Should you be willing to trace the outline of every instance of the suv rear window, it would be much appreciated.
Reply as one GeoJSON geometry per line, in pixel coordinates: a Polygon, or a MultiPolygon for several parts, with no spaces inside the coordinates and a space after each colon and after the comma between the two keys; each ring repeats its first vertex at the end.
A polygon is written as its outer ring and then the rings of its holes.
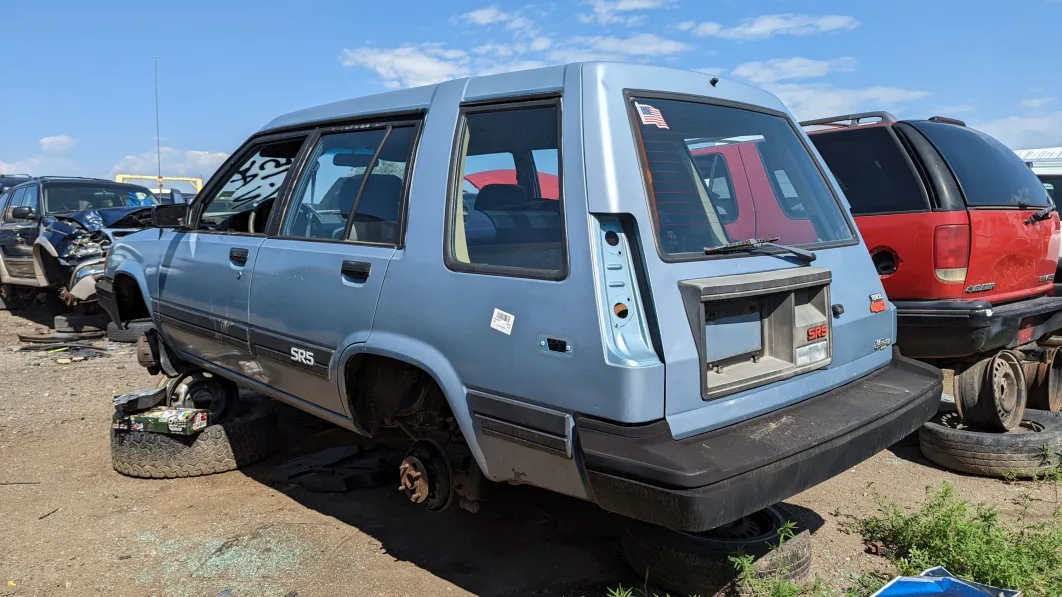
{"type": "Polygon", "coordinates": [[[968,206],[973,207],[1042,207],[1049,204],[1048,193],[1033,172],[1014,152],[989,135],[963,126],[924,121],[910,123],[924,134],[942,155],[957,178],[968,206]]]}
{"type": "Polygon", "coordinates": [[[884,126],[810,135],[811,139],[836,178],[850,204],[852,213],[858,215],[923,211],[929,210],[924,190],[893,136],[884,126]]]}
{"type": "MultiPolygon", "coordinates": [[[[853,233],[842,208],[791,123],[785,116],[745,109],[683,100],[631,98],[631,117],[636,126],[636,142],[640,143],[660,250],[669,255],[702,254],[706,249],[765,235],[764,230],[784,244],[811,245],[850,241],[853,233]],[[737,210],[730,188],[716,187],[719,169],[713,175],[709,164],[695,157],[730,146],[742,155],[742,166],[747,174],[751,169],[770,180],[770,184],[751,185],[748,210],[737,210]]],[[[738,166],[727,163],[731,173],[738,166]]]]}

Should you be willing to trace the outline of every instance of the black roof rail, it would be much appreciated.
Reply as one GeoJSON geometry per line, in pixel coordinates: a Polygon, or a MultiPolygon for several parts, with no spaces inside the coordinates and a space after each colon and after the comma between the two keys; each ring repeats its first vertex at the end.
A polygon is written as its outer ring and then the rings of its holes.
{"type": "Polygon", "coordinates": [[[827,125],[837,126],[839,127],[860,125],[863,119],[873,118],[877,118],[879,122],[893,122],[898,121],[896,117],[890,113],[885,111],[872,111],[817,119],[799,122],[800,126],[827,125]]]}
{"type": "Polygon", "coordinates": [[[931,122],[950,124],[966,127],[966,123],[963,121],[958,119],[940,116],[933,116],[928,119],[931,122]]]}
{"type": "Polygon", "coordinates": [[[14,177],[23,178],[31,178],[30,174],[10,173],[0,173],[0,177],[9,177],[16,178],[14,177]]]}

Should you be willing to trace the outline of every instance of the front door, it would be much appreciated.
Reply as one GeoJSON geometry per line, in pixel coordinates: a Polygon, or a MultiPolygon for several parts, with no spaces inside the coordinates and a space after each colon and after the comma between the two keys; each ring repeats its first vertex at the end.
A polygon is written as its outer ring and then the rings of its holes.
{"type": "Polygon", "coordinates": [[[280,194],[296,155],[306,138],[302,136],[255,141],[224,166],[225,174],[214,179],[213,183],[192,206],[188,229],[179,231],[171,239],[160,264],[157,312],[161,329],[175,349],[187,355],[204,360],[246,376],[255,376],[257,371],[250,345],[249,316],[249,298],[253,268],[261,246],[265,240],[264,226],[273,202],[280,194]]]}
{"type": "Polygon", "coordinates": [[[38,286],[33,259],[33,243],[37,236],[39,210],[38,191],[35,183],[12,190],[8,205],[3,211],[3,218],[0,224],[0,256],[3,260],[5,277],[2,282],[9,283],[38,286]],[[35,213],[33,219],[15,219],[12,215],[13,208],[27,206],[34,209],[35,213]]]}
{"type": "Polygon", "coordinates": [[[335,362],[346,347],[368,339],[389,262],[401,245],[401,217],[409,162],[418,127],[415,122],[381,122],[377,126],[349,131],[349,127],[324,130],[297,183],[279,235],[264,242],[260,248],[251,286],[251,340],[264,381],[284,393],[345,417],[348,411],[341,398],[342,364],[335,362]]]}

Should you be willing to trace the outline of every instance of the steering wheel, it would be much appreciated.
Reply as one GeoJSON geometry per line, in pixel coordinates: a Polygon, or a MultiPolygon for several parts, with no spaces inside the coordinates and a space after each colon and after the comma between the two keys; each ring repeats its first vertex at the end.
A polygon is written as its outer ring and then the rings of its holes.
{"type": "MultiPolygon", "coordinates": [[[[306,228],[303,234],[306,237],[316,237],[313,231],[325,225],[315,210],[307,204],[299,204],[299,212],[305,214],[307,223],[306,228]]],[[[300,221],[297,217],[296,222],[300,221]]]]}

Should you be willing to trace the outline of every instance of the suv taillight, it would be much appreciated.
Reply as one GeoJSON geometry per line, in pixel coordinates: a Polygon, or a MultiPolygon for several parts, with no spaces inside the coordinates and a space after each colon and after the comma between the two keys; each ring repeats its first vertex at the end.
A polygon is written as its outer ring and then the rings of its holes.
{"type": "Polygon", "coordinates": [[[970,229],[967,224],[959,225],[944,225],[936,227],[934,233],[934,267],[936,276],[941,282],[960,283],[965,282],[970,253],[970,229]]]}

